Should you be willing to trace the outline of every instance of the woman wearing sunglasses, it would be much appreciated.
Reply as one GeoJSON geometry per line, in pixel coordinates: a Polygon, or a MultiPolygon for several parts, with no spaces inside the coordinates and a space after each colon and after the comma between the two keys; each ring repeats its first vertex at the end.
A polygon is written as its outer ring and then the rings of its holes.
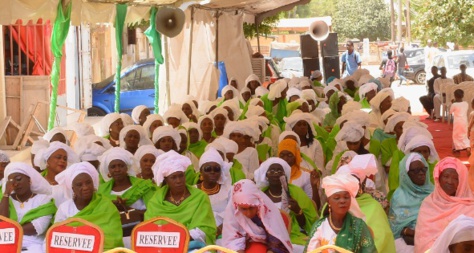
{"type": "Polygon", "coordinates": [[[231,183],[229,171],[231,164],[224,161],[222,157],[217,150],[213,148],[209,148],[201,157],[199,162],[200,174],[199,181],[196,187],[208,195],[211,203],[214,216],[216,222],[217,230],[216,236],[219,237],[222,232],[222,227],[225,209],[228,203],[229,198],[229,194],[231,187],[231,183]]]}

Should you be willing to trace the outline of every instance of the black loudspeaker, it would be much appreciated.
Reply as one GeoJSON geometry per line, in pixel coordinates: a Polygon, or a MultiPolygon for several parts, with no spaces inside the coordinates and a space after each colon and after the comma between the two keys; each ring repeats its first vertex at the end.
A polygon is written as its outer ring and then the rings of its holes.
{"type": "Polygon", "coordinates": [[[300,35],[300,41],[301,57],[304,58],[318,58],[319,56],[318,42],[312,38],[309,34],[303,34],[305,35],[300,35]]]}
{"type": "Polygon", "coordinates": [[[329,77],[333,76],[337,78],[340,78],[340,74],[339,57],[340,56],[336,55],[334,56],[328,56],[323,58],[323,62],[324,76],[326,82],[329,77]]]}
{"type": "Polygon", "coordinates": [[[320,67],[319,58],[305,58],[307,59],[303,59],[303,62],[304,76],[309,77],[311,76],[312,71],[319,70],[320,70],[320,67]]]}
{"type": "Polygon", "coordinates": [[[338,38],[337,33],[329,33],[328,37],[325,40],[321,41],[321,52],[323,57],[330,56],[337,56],[338,54],[338,38]]]}

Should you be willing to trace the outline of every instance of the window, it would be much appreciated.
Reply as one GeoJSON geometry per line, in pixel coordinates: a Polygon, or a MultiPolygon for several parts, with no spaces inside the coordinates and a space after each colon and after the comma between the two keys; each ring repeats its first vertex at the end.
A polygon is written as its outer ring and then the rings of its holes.
{"type": "Polygon", "coordinates": [[[149,65],[147,66],[139,67],[135,69],[129,73],[121,79],[121,91],[132,91],[137,90],[154,89],[154,80],[155,74],[154,69],[154,65],[149,65]]]}

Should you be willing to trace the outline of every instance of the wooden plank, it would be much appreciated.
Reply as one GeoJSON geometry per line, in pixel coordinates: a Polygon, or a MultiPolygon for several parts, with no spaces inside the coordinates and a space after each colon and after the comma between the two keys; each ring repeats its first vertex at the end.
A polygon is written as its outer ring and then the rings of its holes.
{"type": "Polygon", "coordinates": [[[4,121],[0,123],[0,138],[1,140],[3,136],[6,132],[7,128],[9,124],[12,119],[12,117],[11,116],[7,116],[4,121]]]}
{"type": "Polygon", "coordinates": [[[21,124],[20,132],[17,136],[13,145],[19,149],[21,149],[20,143],[26,143],[27,138],[23,138],[26,134],[28,128],[31,131],[32,126],[30,125],[34,124],[33,117],[34,111],[36,110],[37,106],[35,106],[31,105],[28,110],[28,113],[24,120],[23,124],[21,124]]]}

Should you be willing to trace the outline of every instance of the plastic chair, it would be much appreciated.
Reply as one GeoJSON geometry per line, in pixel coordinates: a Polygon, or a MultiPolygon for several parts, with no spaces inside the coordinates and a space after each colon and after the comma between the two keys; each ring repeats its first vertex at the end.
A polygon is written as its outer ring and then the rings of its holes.
{"type": "Polygon", "coordinates": [[[5,233],[9,233],[13,232],[12,238],[8,238],[14,240],[12,241],[10,240],[6,241],[2,238],[2,242],[0,245],[0,252],[15,252],[20,253],[22,249],[23,230],[21,225],[17,222],[13,220],[3,216],[0,216],[0,230],[4,231],[5,233]]]}
{"type": "Polygon", "coordinates": [[[120,247],[118,248],[113,249],[103,252],[106,253],[137,253],[137,252],[126,248],[120,247]]]}
{"type": "Polygon", "coordinates": [[[210,250],[216,250],[220,252],[229,253],[237,253],[236,251],[225,248],[220,246],[214,245],[209,245],[196,251],[194,252],[197,253],[202,253],[206,252],[210,250]]]}
{"type": "Polygon", "coordinates": [[[136,227],[132,230],[131,239],[132,250],[142,253],[154,252],[167,253],[178,253],[187,252],[189,247],[190,237],[189,233],[187,229],[184,225],[169,218],[165,217],[155,217],[155,218],[142,222],[135,226],[136,227]],[[157,245],[147,244],[141,241],[140,236],[148,235],[153,237],[157,236],[161,236],[156,233],[167,233],[165,232],[174,233],[179,233],[179,239],[171,245],[157,245]]]}
{"type": "Polygon", "coordinates": [[[322,251],[327,249],[331,249],[335,250],[340,253],[353,253],[353,252],[342,248],[335,245],[327,245],[320,247],[308,253],[318,253],[322,252],[322,251]]]}
{"type": "Polygon", "coordinates": [[[67,253],[71,252],[78,253],[99,253],[103,251],[104,239],[104,235],[102,229],[98,226],[90,222],[83,219],[77,218],[71,218],[64,221],[55,224],[49,228],[46,234],[46,253],[67,253]],[[65,236],[72,234],[81,237],[87,236],[88,237],[93,236],[94,239],[92,247],[82,250],[76,247],[72,248],[65,246],[56,244],[55,239],[59,236],[61,236],[61,234],[65,236]]]}
{"type": "Polygon", "coordinates": [[[280,212],[286,227],[288,231],[289,234],[291,231],[291,225],[292,227],[291,221],[292,223],[291,217],[288,213],[280,209],[280,212]]]}

